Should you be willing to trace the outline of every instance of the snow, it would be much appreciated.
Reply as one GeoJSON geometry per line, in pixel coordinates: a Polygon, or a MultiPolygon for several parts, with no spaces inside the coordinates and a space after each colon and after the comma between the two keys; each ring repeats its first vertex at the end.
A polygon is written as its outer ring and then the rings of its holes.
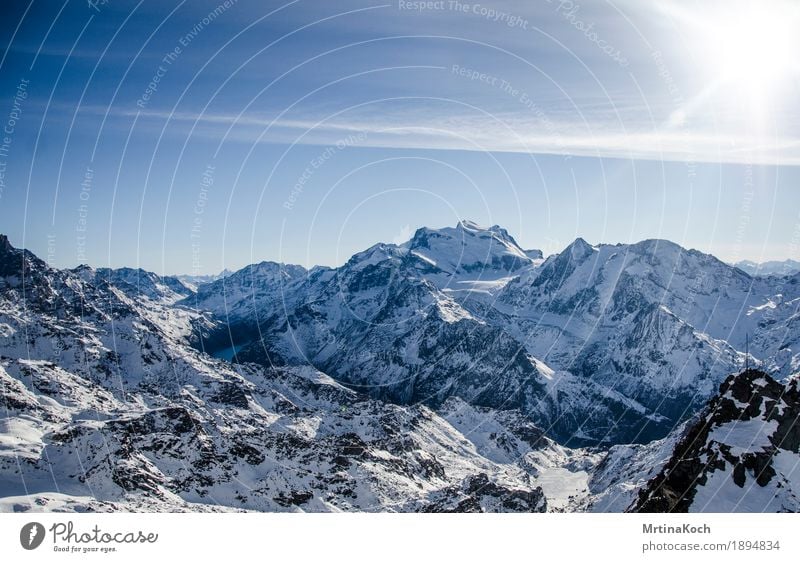
{"type": "Polygon", "coordinates": [[[751,475],[746,482],[744,488],[738,487],[734,482],[732,475],[732,468],[727,464],[725,469],[713,471],[704,486],[699,486],[690,508],[690,512],[695,513],[711,512],[716,513],[754,512],[772,512],[781,511],[781,500],[773,486],[762,487],[756,484],[751,475]]]}
{"type": "Polygon", "coordinates": [[[539,472],[536,478],[536,484],[542,487],[548,502],[548,508],[552,511],[569,511],[577,501],[587,496],[589,475],[587,471],[572,471],[563,467],[552,467],[539,472]]]}
{"type": "Polygon", "coordinates": [[[412,251],[411,254],[419,258],[433,266],[437,265],[435,261],[432,259],[416,251],[412,251]]]}
{"type": "Polygon", "coordinates": [[[757,306],[751,306],[747,312],[748,317],[749,316],[757,312],[763,312],[766,310],[774,310],[777,308],[777,304],[772,300],[768,300],[767,302],[761,305],[757,306]]]}
{"type": "Polygon", "coordinates": [[[715,427],[709,436],[709,440],[728,445],[732,448],[732,454],[737,455],[753,450],[762,450],[772,447],[768,437],[773,434],[778,426],[778,422],[774,420],[767,421],[758,418],[750,420],[738,420],[715,427]]]}
{"type": "Polygon", "coordinates": [[[44,433],[40,423],[33,420],[20,417],[0,419],[0,456],[11,457],[37,458],[41,452],[44,445],[42,438],[44,433]]]}
{"type": "MultiPolygon", "coordinates": [[[[505,230],[464,221],[452,229],[420,229],[405,245],[379,244],[355,256],[342,268],[313,268],[262,262],[216,280],[183,289],[169,279],[137,270],[51,270],[42,264],[24,304],[13,287],[0,278],[0,383],[9,406],[0,423],[0,510],[166,510],[405,511],[458,504],[470,479],[483,474],[492,485],[533,494],[541,487],[550,511],[624,510],[670,456],[680,434],[679,420],[659,405],[695,411],[744,360],[740,348],[749,333],[752,354],[783,377],[799,371],[800,288],[768,278],[750,278],[713,258],[660,240],[628,245],[592,245],[577,239],[566,251],[543,260],[521,249],[505,230]],[[198,351],[197,333],[227,333],[231,327],[256,329],[278,364],[230,364],[231,357],[259,351],[242,340],[210,357],[198,351]],[[663,438],[644,445],[623,443],[625,426],[613,424],[621,412],[635,420],[651,420],[663,438]],[[605,445],[598,449],[567,448],[552,439],[580,438],[605,445]],[[134,491],[119,486],[120,475],[132,478],[134,491]],[[69,308],[80,297],[83,305],[80,315],[69,308]],[[434,395],[433,410],[418,403],[434,395]]],[[[775,456],[776,482],[755,490],[749,473],[745,492],[733,484],[730,467],[716,471],[698,493],[697,509],[733,509],[761,504],[773,510],[796,508],[797,457],[783,450],[775,456]]],[[[708,439],[737,455],[767,449],[778,422],[757,419],[717,426],[708,439]]],[[[486,509],[502,509],[500,502],[484,496],[476,502],[486,509]]]]}

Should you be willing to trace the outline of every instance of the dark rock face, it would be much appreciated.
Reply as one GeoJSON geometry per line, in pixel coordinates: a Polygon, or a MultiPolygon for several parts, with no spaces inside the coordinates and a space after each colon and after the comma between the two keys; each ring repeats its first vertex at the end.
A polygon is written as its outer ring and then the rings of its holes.
{"type": "Polygon", "coordinates": [[[24,267],[38,269],[45,265],[43,261],[30,252],[26,250],[16,248],[11,244],[6,235],[0,234],[0,277],[9,277],[21,274],[24,267]]]}
{"type": "Polygon", "coordinates": [[[527,512],[545,512],[548,504],[540,487],[532,490],[516,490],[491,482],[486,474],[482,473],[467,478],[458,486],[449,488],[442,493],[442,497],[430,505],[425,507],[420,511],[427,512],[452,513],[478,513],[486,511],[486,505],[499,505],[502,511],[527,512]]]}
{"type": "MultiPolygon", "coordinates": [[[[686,512],[691,510],[699,489],[709,484],[710,479],[719,471],[728,474],[733,485],[744,491],[747,486],[786,488],[776,469],[775,457],[782,452],[797,455],[800,450],[800,396],[797,378],[783,386],[764,372],[752,369],[728,377],[721,386],[719,395],[712,400],[694,423],[689,426],[663,470],[642,489],[630,511],[651,512],[686,512]],[[738,424],[740,433],[744,427],[745,435],[730,439],[738,424]],[[745,425],[748,421],[756,424],[745,425]]],[[[724,493],[724,481],[713,488],[719,493],[724,493]]],[[[743,505],[742,509],[760,510],[761,506],[743,505]]]]}
{"type": "Polygon", "coordinates": [[[174,406],[149,411],[140,417],[115,420],[108,422],[109,429],[116,432],[142,436],[157,433],[170,433],[176,435],[181,435],[191,433],[197,430],[199,423],[185,408],[174,406]]]}
{"type": "Polygon", "coordinates": [[[240,385],[228,382],[224,382],[217,385],[217,393],[211,398],[213,401],[233,407],[244,408],[248,408],[248,391],[240,385]]]}

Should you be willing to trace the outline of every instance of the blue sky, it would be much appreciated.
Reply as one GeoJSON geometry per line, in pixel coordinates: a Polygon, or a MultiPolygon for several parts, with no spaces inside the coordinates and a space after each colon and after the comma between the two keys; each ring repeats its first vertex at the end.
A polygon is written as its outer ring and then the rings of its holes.
{"type": "Polygon", "coordinates": [[[3,2],[0,24],[0,119],[7,128],[0,156],[0,230],[57,266],[139,266],[161,273],[211,273],[266,259],[313,265],[342,263],[353,253],[379,241],[403,241],[419,226],[442,227],[463,219],[505,226],[524,247],[556,252],[580,235],[592,243],[664,238],[731,260],[797,258],[800,235],[800,149],[798,76],[792,40],[798,8],[777,0],[755,14],[746,2],[663,2],[656,8],[631,1],[439,2],[288,2],[229,1],[99,2],[3,2]]]}

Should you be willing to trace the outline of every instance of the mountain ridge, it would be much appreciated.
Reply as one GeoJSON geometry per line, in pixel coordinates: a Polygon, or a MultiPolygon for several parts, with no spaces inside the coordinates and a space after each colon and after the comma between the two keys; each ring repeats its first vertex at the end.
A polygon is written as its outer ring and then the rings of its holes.
{"type": "MultiPolygon", "coordinates": [[[[725,375],[743,365],[744,334],[753,334],[751,353],[764,349],[766,359],[789,375],[798,363],[796,351],[775,355],[785,340],[758,327],[773,286],[725,264],[713,256],[663,240],[649,239],[634,244],[592,245],[579,237],[562,251],[537,264],[501,227],[483,228],[467,221],[451,228],[417,230],[409,241],[400,245],[380,243],[353,255],[344,265],[294,277],[279,288],[228,296],[222,282],[207,288],[210,293],[225,294],[224,305],[212,305],[197,299],[187,304],[226,320],[208,342],[207,349],[235,350],[236,359],[266,364],[310,363],[345,383],[363,389],[372,387],[375,397],[399,401],[433,400],[432,405],[462,391],[479,406],[488,395],[511,407],[523,407],[540,424],[556,427],[554,435],[563,442],[592,419],[615,412],[620,421],[607,433],[593,438],[623,441],[636,434],[645,440],[657,438],[704,403],[725,375]],[[563,392],[543,389],[576,388],[582,380],[585,406],[578,409],[583,422],[567,423],[559,411],[577,408],[563,392]],[[534,386],[518,395],[519,372],[505,381],[505,370],[528,355],[534,386]],[[489,378],[483,362],[497,356],[480,352],[503,340],[509,364],[495,363],[489,378]],[[433,360],[427,340],[434,336],[436,342],[459,341],[463,344],[433,360]],[[460,383],[475,377],[494,382],[478,393],[473,381],[468,392],[460,383]],[[540,372],[558,372],[556,385],[540,372]],[[639,427],[623,431],[621,423],[639,427]],[[460,353],[467,363],[454,362],[460,353]],[[636,367],[644,356],[649,364],[636,367]],[[435,364],[436,374],[424,370],[435,364]]],[[[782,308],[784,324],[795,318],[791,306],[782,308]]]]}
{"type": "MultiPolygon", "coordinates": [[[[690,314],[716,322],[715,312],[701,314],[707,302],[740,303],[747,327],[764,325],[751,339],[756,362],[789,383],[797,380],[798,300],[794,278],[753,280],[692,252],[655,243],[635,247],[576,244],[574,255],[520,268],[492,256],[507,255],[509,242],[489,233],[467,237],[488,253],[483,268],[434,268],[393,244],[362,255],[343,268],[303,268],[269,263],[253,264],[198,292],[137,270],[55,270],[31,253],[0,243],[0,437],[0,511],[50,510],[155,511],[624,511],[646,496],[707,402],[744,360],[744,353],[706,333],[690,314]],[[218,359],[205,346],[213,333],[256,340],[218,359]],[[564,262],[575,266],[555,284],[564,262]],[[178,300],[172,287],[190,293],[178,300]]],[[[780,457],[774,469],[786,491],[777,503],[763,494],[747,495],[745,503],[710,500],[692,505],[703,510],[793,509],[796,485],[782,468],[792,457],[780,457]]],[[[713,473],[735,501],[741,468],[713,473]]],[[[749,440],[759,435],[743,426],[749,440]]]]}

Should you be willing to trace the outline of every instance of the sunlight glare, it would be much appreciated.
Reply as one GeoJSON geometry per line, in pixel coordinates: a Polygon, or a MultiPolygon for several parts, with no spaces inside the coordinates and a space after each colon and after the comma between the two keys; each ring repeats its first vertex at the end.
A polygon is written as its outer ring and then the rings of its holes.
{"type": "Polygon", "coordinates": [[[746,96],[746,101],[763,106],[789,78],[796,69],[797,59],[800,48],[797,31],[798,19],[798,5],[781,2],[759,3],[732,6],[726,13],[714,15],[708,23],[705,54],[711,75],[717,77],[721,87],[727,89],[734,88],[733,93],[746,96]]]}

